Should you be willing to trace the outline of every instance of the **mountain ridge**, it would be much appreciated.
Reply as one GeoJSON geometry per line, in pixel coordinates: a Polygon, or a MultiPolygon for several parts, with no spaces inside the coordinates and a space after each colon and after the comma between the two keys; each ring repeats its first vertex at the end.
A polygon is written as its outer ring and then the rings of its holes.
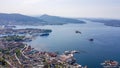
{"type": "Polygon", "coordinates": [[[99,18],[84,18],[82,19],[87,20],[98,23],[102,23],[107,26],[109,26],[120,27],[120,19],[111,19],[99,18]]]}
{"type": "Polygon", "coordinates": [[[43,15],[39,17],[35,17],[21,14],[15,13],[7,14],[9,13],[0,13],[0,25],[51,25],[51,24],[53,25],[57,25],[71,23],[85,23],[84,21],[76,20],[78,19],[66,18],[57,16],[43,15]]]}
{"type": "Polygon", "coordinates": [[[39,16],[41,17],[36,17],[43,20],[49,23],[50,24],[63,24],[72,23],[77,24],[81,24],[86,23],[84,21],[75,19],[73,18],[69,18],[57,16],[53,16],[45,14],[43,15],[39,16]]]}
{"type": "Polygon", "coordinates": [[[7,25],[5,24],[12,25],[10,24],[15,25],[24,25],[22,24],[28,25],[33,23],[34,21],[35,23],[36,24],[41,24],[39,23],[46,22],[40,19],[35,18],[30,16],[19,14],[11,13],[13,14],[0,13],[0,23],[1,21],[0,25],[7,25]]]}

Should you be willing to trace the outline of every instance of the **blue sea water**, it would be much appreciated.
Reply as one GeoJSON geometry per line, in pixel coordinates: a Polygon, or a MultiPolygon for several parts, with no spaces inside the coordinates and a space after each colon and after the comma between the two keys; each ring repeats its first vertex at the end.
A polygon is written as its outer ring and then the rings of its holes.
{"type": "Polygon", "coordinates": [[[29,44],[36,49],[40,50],[41,51],[57,51],[61,53],[67,50],[76,50],[80,51],[80,54],[76,54],[75,57],[76,58],[78,63],[82,65],[87,65],[88,67],[89,68],[102,68],[100,64],[101,63],[105,60],[110,59],[112,59],[120,62],[120,27],[105,26],[105,25],[101,23],[97,23],[88,21],[85,21],[88,23],[84,24],[71,24],[59,25],[55,25],[37,26],[17,26],[17,28],[41,28],[52,29],[52,33],[50,33],[50,35],[46,37],[40,37],[40,36],[36,38],[31,42],[29,44]],[[75,31],[78,30],[82,32],[82,34],[76,34],[75,31]],[[90,38],[93,38],[94,40],[93,42],[89,41],[90,38]]]}

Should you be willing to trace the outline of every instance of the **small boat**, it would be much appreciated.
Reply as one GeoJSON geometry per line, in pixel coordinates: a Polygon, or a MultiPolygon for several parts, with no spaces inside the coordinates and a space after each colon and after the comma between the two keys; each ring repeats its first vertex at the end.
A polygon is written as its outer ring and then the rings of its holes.
{"type": "Polygon", "coordinates": [[[118,62],[113,60],[107,60],[102,63],[100,64],[105,68],[120,68],[120,66],[118,62]]]}
{"type": "Polygon", "coordinates": [[[72,53],[69,51],[65,51],[64,54],[67,55],[72,53]]]}
{"type": "Polygon", "coordinates": [[[90,39],[88,40],[90,41],[94,41],[94,39],[92,38],[90,39]]]}
{"type": "Polygon", "coordinates": [[[4,28],[9,29],[16,28],[16,26],[12,25],[5,25],[4,28]]]}
{"type": "Polygon", "coordinates": [[[70,52],[73,54],[76,53],[79,53],[79,51],[74,50],[70,52]]]}
{"type": "Polygon", "coordinates": [[[50,34],[48,33],[44,33],[39,36],[48,36],[50,34]]]}
{"type": "Polygon", "coordinates": [[[81,32],[77,30],[77,31],[74,32],[77,33],[81,34],[81,32]]]}

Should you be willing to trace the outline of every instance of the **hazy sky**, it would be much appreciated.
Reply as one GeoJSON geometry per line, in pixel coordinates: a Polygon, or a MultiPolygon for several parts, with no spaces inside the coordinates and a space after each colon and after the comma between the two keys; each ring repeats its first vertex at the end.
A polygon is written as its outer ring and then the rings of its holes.
{"type": "Polygon", "coordinates": [[[47,14],[59,16],[72,17],[94,17],[111,18],[119,18],[120,20],[120,0],[0,0],[0,13],[19,13],[27,15],[36,15],[47,14]]]}

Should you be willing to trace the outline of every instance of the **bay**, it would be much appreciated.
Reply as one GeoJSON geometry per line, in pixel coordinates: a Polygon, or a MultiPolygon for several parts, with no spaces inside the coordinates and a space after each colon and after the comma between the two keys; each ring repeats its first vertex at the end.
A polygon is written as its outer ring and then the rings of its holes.
{"type": "Polygon", "coordinates": [[[58,25],[54,25],[36,26],[17,26],[17,28],[35,28],[48,29],[52,29],[52,33],[49,34],[51,35],[44,37],[40,37],[40,36],[36,38],[31,42],[29,44],[36,49],[40,51],[46,51],[57,52],[55,51],[62,53],[67,50],[75,50],[80,51],[80,54],[76,54],[75,57],[76,58],[78,63],[82,65],[87,65],[88,67],[89,68],[102,68],[100,64],[101,63],[105,60],[111,59],[120,62],[120,27],[105,26],[104,24],[98,23],[87,21],[86,22],[88,23],[84,24],[72,24],[58,25]],[[82,34],[78,34],[74,32],[77,30],[78,30],[83,33],[82,34]],[[89,41],[90,38],[93,38],[94,40],[93,42],[89,41]]]}

